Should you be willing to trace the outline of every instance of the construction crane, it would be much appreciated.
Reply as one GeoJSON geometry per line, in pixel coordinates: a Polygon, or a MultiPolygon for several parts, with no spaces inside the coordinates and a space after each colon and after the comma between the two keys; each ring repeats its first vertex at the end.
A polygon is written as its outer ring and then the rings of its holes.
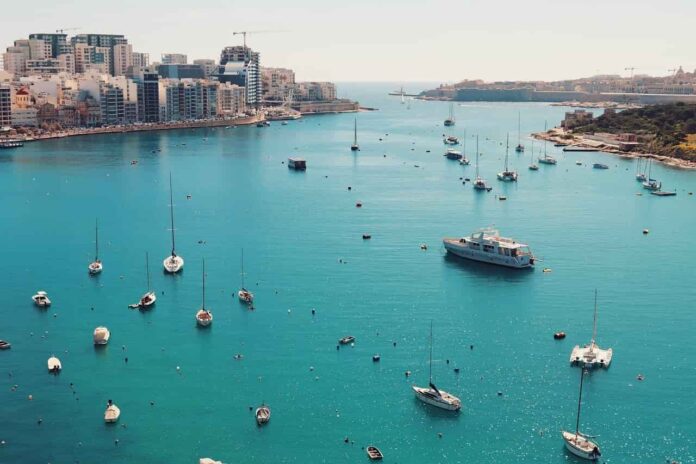
{"type": "Polygon", "coordinates": [[[243,42],[245,49],[246,47],[246,38],[247,34],[251,34],[270,33],[284,32],[286,31],[272,30],[258,30],[254,31],[239,31],[233,32],[233,35],[242,35],[243,37],[243,42]]]}
{"type": "Polygon", "coordinates": [[[57,28],[56,33],[62,34],[66,31],[77,30],[81,29],[78,27],[75,27],[71,28],[66,28],[58,29],[57,28]]]}
{"type": "Polygon", "coordinates": [[[630,77],[632,79],[633,79],[634,71],[638,68],[632,67],[627,67],[624,69],[631,72],[630,77]]]}

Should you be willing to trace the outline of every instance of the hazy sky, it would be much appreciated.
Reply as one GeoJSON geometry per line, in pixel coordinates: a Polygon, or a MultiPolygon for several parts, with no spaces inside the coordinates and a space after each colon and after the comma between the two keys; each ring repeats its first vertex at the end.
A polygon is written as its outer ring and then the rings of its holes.
{"type": "Polygon", "coordinates": [[[116,2],[101,0],[33,0],[28,8],[15,15],[7,9],[0,17],[0,48],[33,32],[52,32],[59,28],[81,28],[67,33],[120,33],[126,35],[135,51],[148,52],[154,61],[164,52],[183,52],[190,58],[218,58],[222,46],[241,44],[242,36],[233,36],[232,31],[271,31],[248,35],[248,44],[261,53],[262,65],[293,68],[299,80],[367,81],[421,81],[452,82],[466,78],[492,80],[549,80],[587,76],[596,73],[629,74],[625,67],[636,67],[636,73],[666,75],[668,69],[681,65],[690,72],[696,68],[696,0],[497,0],[412,1],[408,0],[344,0],[340,2],[313,0],[120,0],[116,2]]]}

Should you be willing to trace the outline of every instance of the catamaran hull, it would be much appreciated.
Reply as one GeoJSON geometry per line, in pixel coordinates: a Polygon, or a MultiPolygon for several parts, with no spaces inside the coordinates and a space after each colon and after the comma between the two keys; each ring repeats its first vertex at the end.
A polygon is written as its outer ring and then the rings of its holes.
{"type": "Polygon", "coordinates": [[[184,265],[184,261],[182,257],[178,256],[172,256],[174,255],[168,257],[163,261],[163,265],[164,269],[167,273],[177,273],[182,269],[184,265]]]}
{"type": "Polygon", "coordinates": [[[527,268],[533,268],[533,258],[525,257],[513,257],[489,253],[481,251],[473,250],[465,246],[460,246],[445,239],[443,242],[445,248],[448,252],[461,258],[518,269],[527,268]]]}

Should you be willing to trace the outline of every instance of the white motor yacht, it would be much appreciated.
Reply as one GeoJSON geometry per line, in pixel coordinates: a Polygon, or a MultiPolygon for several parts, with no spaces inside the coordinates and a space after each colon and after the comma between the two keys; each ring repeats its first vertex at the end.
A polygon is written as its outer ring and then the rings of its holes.
{"type": "Polygon", "coordinates": [[[534,265],[535,259],[528,245],[516,241],[510,238],[501,237],[497,229],[487,228],[472,233],[469,237],[442,239],[446,251],[462,258],[514,268],[529,268],[534,265]]]}
{"type": "Polygon", "coordinates": [[[110,332],[107,327],[102,326],[95,328],[93,335],[94,345],[106,345],[110,338],[110,332]]]}
{"type": "Polygon", "coordinates": [[[38,291],[33,297],[32,295],[32,299],[36,305],[36,306],[43,307],[47,307],[51,305],[51,301],[48,297],[47,293],[44,291],[38,291]]]}

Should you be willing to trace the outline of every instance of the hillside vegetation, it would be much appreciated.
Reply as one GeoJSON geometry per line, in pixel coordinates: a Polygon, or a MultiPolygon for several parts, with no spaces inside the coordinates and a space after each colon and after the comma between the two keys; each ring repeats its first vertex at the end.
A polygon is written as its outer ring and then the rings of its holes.
{"type": "Polygon", "coordinates": [[[645,146],[646,150],[661,155],[696,161],[696,146],[693,142],[696,131],[696,104],[672,103],[673,104],[655,105],[647,106],[642,108],[625,110],[614,114],[606,114],[593,119],[590,123],[575,127],[573,132],[585,132],[634,133],[640,135],[639,139],[645,146]]]}

